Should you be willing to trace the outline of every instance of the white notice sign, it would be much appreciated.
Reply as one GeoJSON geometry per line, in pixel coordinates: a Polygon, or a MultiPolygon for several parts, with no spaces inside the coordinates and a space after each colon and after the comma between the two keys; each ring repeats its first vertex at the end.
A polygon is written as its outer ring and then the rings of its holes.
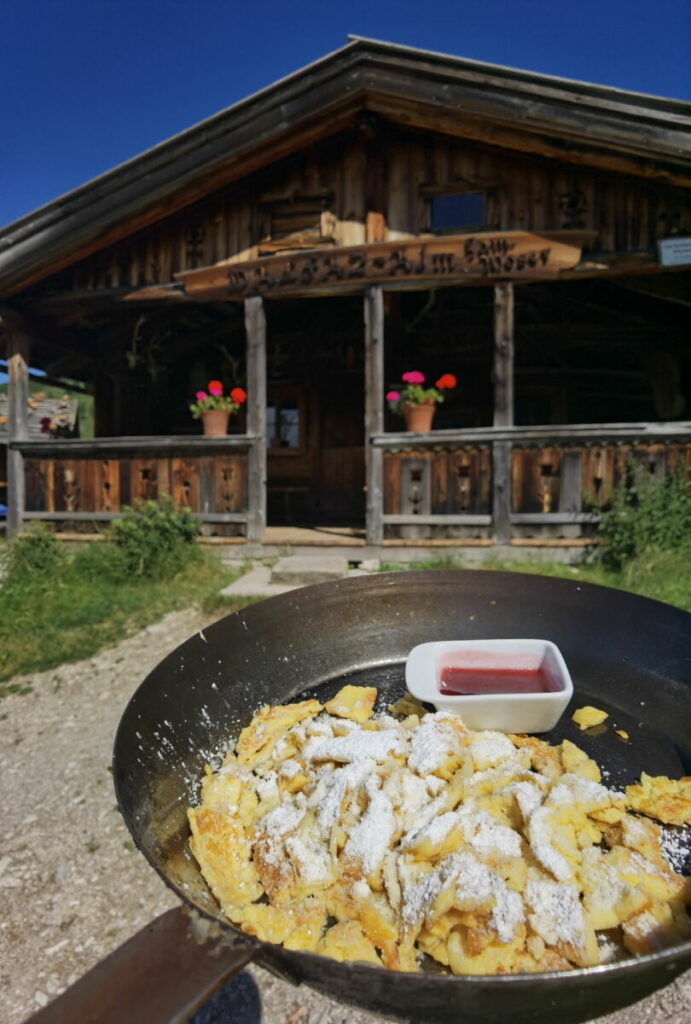
{"type": "Polygon", "coordinates": [[[691,236],[686,237],[679,237],[664,239],[658,242],[659,256],[659,261],[662,266],[678,266],[687,264],[691,265],[691,236]]]}

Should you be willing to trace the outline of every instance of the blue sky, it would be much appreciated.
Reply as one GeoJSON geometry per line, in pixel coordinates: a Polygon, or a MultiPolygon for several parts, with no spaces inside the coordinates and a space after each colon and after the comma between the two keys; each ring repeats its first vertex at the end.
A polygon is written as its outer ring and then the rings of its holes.
{"type": "Polygon", "coordinates": [[[235,0],[5,0],[2,20],[3,54],[0,63],[0,140],[0,226],[9,222],[343,44],[349,33],[611,86],[691,100],[691,0],[417,0],[351,0],[344,4],[252,0],[248,3],[235,0]]]}

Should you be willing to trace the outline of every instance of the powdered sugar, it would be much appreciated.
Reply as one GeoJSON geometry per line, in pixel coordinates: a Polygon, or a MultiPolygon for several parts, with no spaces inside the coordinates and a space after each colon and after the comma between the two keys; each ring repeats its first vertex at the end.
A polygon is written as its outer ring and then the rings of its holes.
{"type": "Polygon", "coordinates": [[[519,834],[507,826],[501,824],[486,811],[470,812],[465,808],[456,815],[462,827],[465,840],[482,856],[495,860],[504,860],[521,856],[521,838],[519,834]]]}
{"type": "Polygon", "coordinates": [[[470,745],[469,751],[476,769],[480,770],[493,767],[502,761],[516,758],[516,749],[510,739],[502,733],[491,731],[486,731],[477,735],[470,745]]]}
{"type": "Polygon", "coordinates": [[[449,878],[455,883],[454,906],[458,909],[464,911],[470,911],[489,906],[492,900],[497,876],[487,865],[483,863],[471,852],[466,851],[450,856],[444,864],[444,878],[449,878]]]}
{"type": "Polygon", "coordinates": [[[459,815],[455,812],[448,812],[440,816],[435,817],[420,829],[405,836],[400,845],[402,849],[419,846],[424,843],[428,843],[433,847],[437,846],[443,842],[454,827],[459,824],[459,815]]]}
{"type": "Polygon", "coordinates": [[[522,899],[519,894],[510,890],[504,881],[497,876],[497,884],[495,888],[495,905],[492,912],[491,920],[500,942],[506,944],[510,942],[515,938],[518,927],[522,924],[525,918],[522,899]]]}
{"type": "Polygon", "coordinates": [[[527,837],[531,848],[535,856],[542,866],[548,871],[559,881],[565,881],[570,879],[572,873],[567,861],[555,848],[553,844],[550,826],[550,809],[545,807],[539,807],[530,815],[527,826],[527,837]]]}
{"type": "Polygon", "coordinates": [[[391,754],[402,752],[403,742],[394,730],[376,731],[363,731],[354,731],[345,736],[336,737],[310,746],[310,750],[306,752],[307,744],[303,751],[304,756],[310,760],[328,760],[338,762],[353,762],[368,758],[378,762],[385,762],[391,754]]]}
{"type": "Polygon", "coordinates": [[[360,901],[367,901],[372,895],[370,887],[364,879],[358,879],[351,885],[351,893],[354,898],[360,901]]]}
{"type": "Polygon", "coordinates": [[[588,809],[602,808],[623,795],[592,781],[571,773],[564,773],[552,788],[545,802],[548,806],[579,804],[588,809]]]}
{"type": "Polygon", "coordinates": [[[661,830],[660,841],[662,852],[669,865],[676,873],[691,874],[691,827],[679,828],[672,826],[663,826],[661,830]]]}
{"type": "Polygon", "coordinates": [[[362,762],[350,764],[343,768],[324,772],[308,801],[308,806],[316,809],[318,823],[323,835],[328,835],[338,819],[343,801],[347,793],[356,790],[376,769],[376,762],[366,757],[362,762]]]}
{"type": "Polygon", "coordinates": [[[375,871],[381,864],[389,848],[396,826],[395,818],[391,802],[383,792],[378,791],[373,794],[368,807],[361,820],[353,829],[344,849],[343,854],[346,861],[358,861],[364,874],[368,875],[375,871]]]}
{"type": "Polygon", "coordinates": [[[450,715],[443,713],[427,714],[422,723],[413,730],[410,742],[410,751],[407,762],[410,769],[422,776],[427,776],[441,768],[449,757],[460,754],[461,744],[459,736],[449,721],[450,715]]]}
{"type": "Polygon", "coordinates": [[[530,880],[525,889],[525,899],[532,911],[528,918],[532,927],[548,945],[553,946],[564,943],[581,948],[585,942],[585,920],[579,898],[579,890],[575,885],[556,883],[545,880],[530,880]]]}
{"type": "MultiPolygon", "coordinates": [[[[306,896],[340,919],[358,920],[368,938],[378,920],[399,943],[400,958],[444,948],[454,970],[483,972],[494,961],[498,970],[553,969],[596,961],[589,921],[615,922],[624,911],[634,913],[644,897],[625,873],[654,875],[671,881],[656,852],[658,827],[624,814],[622,795],[574,773],[561,773],[560,747],[547,748],[545,775],[536,770],[543,762],[499,732],[468,732],[455,716],[437,712],[402,724],[389,716],[377,716],[362,725],[326,714],[288,729],[269,757],[259,758],[253,769],[238,766],[230,754],[218,778],[230,777],[212,792],[206,782],[208,805],[233,818],[232,829],[245,828],[244,840],[266,892],[281,907],[306,896]],[[449,931],[457,929],[462,937],[463,951],[455,961],[449,931]],[[604,842],[618,852],[607,853],[597,844],[604,833],[604,842]],[[599,815],[606,808],[615,808],[614,815],[599,815]],[[528,842],[532,855],[522,856],[528,842]]],[[[673,867],[680,868],[691,847],[688,830],[662,829],[662,849],[673,867]]],[[[388,943],[371,939],[385,962],[388,943]]],[[[603,945],[602,959],[622,953],[614,942],[614,951],[603,945]]]]}
{"type": "Polygon", "coordinates": [[[427,913],[432,905],[442,886],[442,881],[439,871],[435,870],[421,876],[415,881],[411,883],[403,880],[403,899],[401,915],[405,929],[419,929],[427,913]]]}
{"type": "Polygon", "coordinates": [[[284,835],[295,830],[303,819],[305,812],[305,800],[295,801],[289,798],[260,819],[257,823],[257,832],[273,838],[284,835]]]}
{"type": "Polygon", "coordinates": [[[255,777],[254,783],[256,794],[260,801],[267,802],[278,800],[280,796],[277,781],[278,777],[276,771],[263,771],[255,777]]]}
{"type": "Polygon", "coordinates": [[[543,799],[543,795],[539,788],[529,782],[524,781],[512,783],[499,792],[505,792],[513,795],[522,816],[524,822],[528,820],[533,812],[541,805],[543,799]]]}
{"type": "Polygon", "coordinates": [[[318,886],[326,885],[333,881],[334,873],[328,848],[321,842],[315,829],[305,829],[291,835],[285,841],[285,847],[294,865],[300,880],[307,885],[318,886]]]}

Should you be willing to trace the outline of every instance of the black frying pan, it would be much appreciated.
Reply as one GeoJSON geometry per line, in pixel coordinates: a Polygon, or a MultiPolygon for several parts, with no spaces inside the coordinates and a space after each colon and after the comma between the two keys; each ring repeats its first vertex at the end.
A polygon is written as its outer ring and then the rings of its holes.
{"type": "Polygon", "coordinates": [[[117,733],[113,771],[120,808],[138,846],[180,899],[221,923],[222,931],[242,946],[238,967],[250,958],[298,982],[304,982],[335,998],[397,1019],[440,1024],[508,1019],[514,1022],[581,1022],[632,1003],[669,982],[691,964],[691,944],[619,964],[556,974],[484,977],[395,974],[364,964],[342,964],[308,953],[294,952],[249,938],[220,918],[217,906],[189,852],[185,808],[196,801],[204,763],[225,750],[260,705],[285,703],[314,692],[324,700],[347,681],[377,685],[382,706],[404,693],[403,664],[411,647],[426,640],[531,637],[550,639],[560,647],[571,670],[575,689],[574,702],[548,740],[573,739],[608,771],[608,785],[624,785],[637,779],[641,771],[678,777],[691,771],[691,616],[669,606],[605,588],[556,579],[481,571],[432,571],[375,575],[300,589],[226,617],[180,646],[146,678],[128,705],[117,733]],[[570,719],[572,709],[588,702],[610,712],[607,731],[595,736],[580,733],[570,719]],[[629,733],[628,744],[614,733],[615,726],[629,733]]]}

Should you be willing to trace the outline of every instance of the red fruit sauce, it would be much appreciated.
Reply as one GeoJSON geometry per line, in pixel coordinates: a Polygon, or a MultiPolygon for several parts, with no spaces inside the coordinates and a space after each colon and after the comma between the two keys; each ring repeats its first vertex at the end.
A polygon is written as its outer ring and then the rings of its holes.
{"type": "Polygon", "coordinates": [[[554,673],[544,661],[538,662],[534,656],[515,656],[509,659],[492,652],[475,652],[465,659],[452,652],[440,661],[438,684],[439,692],[444,695],[484,695],[556,692],[562,688],[554,673]]]}

